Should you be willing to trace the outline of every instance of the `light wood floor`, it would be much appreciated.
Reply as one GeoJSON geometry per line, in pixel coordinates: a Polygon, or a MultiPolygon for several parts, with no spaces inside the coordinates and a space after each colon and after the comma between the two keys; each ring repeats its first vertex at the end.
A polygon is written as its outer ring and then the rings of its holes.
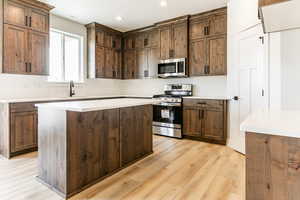
{"type": "MultiPolygon", "coordinates": [[[[154,139],[154,154],[140,161],[134,165],[121,171],[113,176],[91,187],[79,194],[71,198],[71,200],[115,200],[119,199],[134,200],[240,200],[244,200],[245,192],[245,158],[228,147],[188,140],[179,140],[155,136],[154,139]]],[[[0,200],[61,200],[62,198],[36,181],[34,177],[37,175],[37,153],[32,153],[9,160],[0,159],[0,200]]]]}

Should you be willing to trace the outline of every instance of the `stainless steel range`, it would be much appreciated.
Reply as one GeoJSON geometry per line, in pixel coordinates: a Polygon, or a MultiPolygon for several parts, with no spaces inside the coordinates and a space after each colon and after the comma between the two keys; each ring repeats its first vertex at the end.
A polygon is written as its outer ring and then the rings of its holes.
{"type": "Polygon", "coordinates": [[[182,107],[182,97],[187,96],[192,96],[192,85],[188,84],[170,84],[165,86],[164,91],[165,94],[161,95],[156,95],[152,98],[157,98],[161,100],[161,102],[153,106],[154,110],[153,115],[153,132],[154,134],[166,136],[178,138],[182,138],[182,120],[183,116],[182,107]]]}

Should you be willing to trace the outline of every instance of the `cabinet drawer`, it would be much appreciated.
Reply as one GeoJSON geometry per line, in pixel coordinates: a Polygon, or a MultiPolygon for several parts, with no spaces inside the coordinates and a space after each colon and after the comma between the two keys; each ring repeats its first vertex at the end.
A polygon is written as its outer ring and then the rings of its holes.
{"type": "Polygon", "coordinates": [[[184,99],[183,104],[186,107],[197,107],[207,109],[205,108],[210,109],[223,110],[224,101],[220,100],[211,100],[195,99],[184,99]]]}
{"type": "Polygon", "coordinates": [[[26,112],[35,111],[36,109],[35,104],[37,103],[12,103],[14,104],[10,104],[10,112],[26,112]]]}

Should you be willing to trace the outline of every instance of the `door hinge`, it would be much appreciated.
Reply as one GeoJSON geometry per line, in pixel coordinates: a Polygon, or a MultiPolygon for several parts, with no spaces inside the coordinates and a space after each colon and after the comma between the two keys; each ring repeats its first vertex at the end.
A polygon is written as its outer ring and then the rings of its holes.
{"type": "Polygon", "coordinates": [[[264,36],[260,36],[259,38],[261,41],[263,45],[265,41],[264,40],[264,36]]]}

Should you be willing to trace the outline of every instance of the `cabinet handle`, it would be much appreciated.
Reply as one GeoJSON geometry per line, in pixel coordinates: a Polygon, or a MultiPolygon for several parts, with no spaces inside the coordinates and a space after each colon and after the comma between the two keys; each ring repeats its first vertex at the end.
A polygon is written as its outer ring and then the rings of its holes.
{"type": "Polygon", "coordinates": [[[207,35],[207,26],[205,26],[204,29],[204,35],[207,35]]]}
{"type": "Polygon", "coordinates": [[[30,15],[29,20],[29,27],[33,26],[32,25],[32,17],[30,15]]]}
{"type": "Polygon", "coordinates": [[[28,64],[29,63],[25,62],[25,71],[28,72],[28,64]]]}
{"type": "Polygon", "coordinates": [[[144,41],[144,46],[148,46],[148,38],[145,38],[144,41]]]}
{"type": "Polygon", "coordinates": [[[135,74],[133,70],[132,72],[132,78],[134,78],[134,74],[135,74]]]}
{"type": "Polygon", "coordinates": [[[31,72],[32,64],[30,63],[28,63],[29,67],[29,72],[31,72]]]}
{"type": "Polygon", "coordinates": [[[116,72],[114,70],[113,72],[113,78],[117,77],[116,76],[116,72]]]}
{"type": "Polygon", "coordinates": [[[28,16],[25,16],[25,26],[28,26],[28,16]]]}
{"type": "Polygon", "coordinates": [[[207,35],[210,35],[210,28],[211,27],[207,26],[207,35]]]}
{"type": "Polygon", "coordinates": [[[200,120],[204,119],[204,110],[199,110],[199,118],[200,120]]]}
{"type": "Polygon", "coordinates": [[[207,65],[207,74],[210,74],[210,67],[211,66],[207,65]]]}

